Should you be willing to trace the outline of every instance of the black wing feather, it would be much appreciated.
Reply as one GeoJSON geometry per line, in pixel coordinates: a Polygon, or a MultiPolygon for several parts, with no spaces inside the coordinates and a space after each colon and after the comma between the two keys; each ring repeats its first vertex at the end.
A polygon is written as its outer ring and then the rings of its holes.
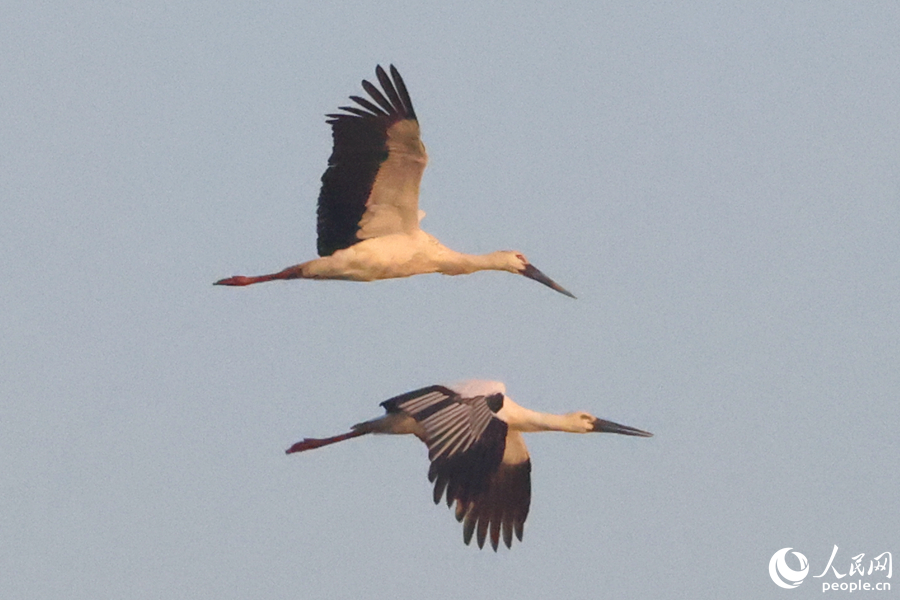
{"type": "Polygon", "coordinates": [[[349,97],[361,107],[340,107],[345,113],[329,114],[327,122],[332,126],[333,150],[322,178],[317,214],[318,252],[320,256],[328,256],[340,249],[346,248],[360,241],[357,235],[360,220],[366,209],[366,203],[380,166],[388,157],[387,141],[387,129],[398,121],[415,118],[405,85],[396,69],[392,65],[393,85],[384,86],[391,83],[380,66],[375,71],[390,101],[371,83],[363,80],[363,87],[376,104],[357,96],[349,97]]]}
{"type": "Polygon", "coordinates": [[[376,74],[383,89],[389,100],[391,107],[397,110],[405,111],[405,107],[396,90],[394,85],[385,72],[379,65],[376,69],[376,74]]]}
{"type": "Polygon", "coordinates": [[[396,68],[392,65],[390,65],[390,71],[396,85],[397,90],[404,105],[407,118],[416,119],[415,112],[408,92],[404,82],[396,68]]]}
{"type": "Polygon", "coordinates": [[[468,545],[474,532],[478,532],[477,540],[479,547],[482,547],[489,529],[491,545],[495,551],[498,547],[501,532],[505,546],[511,547],[513,534],[521,541],[523,534],[523,526],[529,510],[531,493],[530,478],[531,464],[528,460],[520,464],[512,465],[502,463],[489,482],[485,495],[465,505],[457,507],[457,519],[464,522],[464,540],[468,545]]]}
{"type": "MultiPolygon", "coordinates": [[[[371,115],[380,116],[388,116],[388,113],[384,112],[382,109],[363,97],[357,96],[350,96],[350,99],[364,107],[371,115]]],[[[344,110],[342,106],[340,110],[344,110]]]]}
{"type": "MultiPolygon", "coordinates": [[[[360,117],[367,117],[370,113],[362,109],[356,107],[348,106],[342,106],[338,109],[351,113],[360,117]]],[[[328,117],[337,118],[342,115],[334,114],[329,114],[328,117]]]]}
{"type": "Polygon", "coordinates": [[[375,85],[364,79],[361,83],[364,89],[389,116],[395,114],[396,109],[375,85]]]}

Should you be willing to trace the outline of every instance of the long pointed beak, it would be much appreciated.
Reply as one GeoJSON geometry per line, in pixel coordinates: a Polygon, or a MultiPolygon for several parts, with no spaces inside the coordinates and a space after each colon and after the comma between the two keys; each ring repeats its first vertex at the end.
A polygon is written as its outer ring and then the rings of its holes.
{"type": "Polygon", "coordinates": [[[609,421],[600,419],[596,419],[593,424],[592,432],[606,432],[632,436],[647,437],[652,437],[653,434],[639,429],[609,421]]]}
{"type": "Polygon", "coordinates": [[[572,298],[576,298],[573,294],[555,282],[534,266],[532,264],[528,263],[520,273],[525,276],[541,283],[556,291],[572,298]]]}

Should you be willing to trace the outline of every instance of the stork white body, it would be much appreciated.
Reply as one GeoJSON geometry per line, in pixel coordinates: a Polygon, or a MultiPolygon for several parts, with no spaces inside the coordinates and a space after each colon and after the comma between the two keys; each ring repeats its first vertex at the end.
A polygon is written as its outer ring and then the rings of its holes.
{"type": "Polygon", "coordinates": [[[492,547],[497,550],[501,534],[507,547],[511,547],[513,534],[521,541],[524,523],[530,506],[531,485],[530,481],[531,463],[522,432],[559,431],[574,433],[607,432],[633,436],[650,437],[648,432],[597,418],[585,412],[576,412],[559,415],[537,412],[518,405],[509,398],[502,382],[470,381],[455,386],[434,385],[409,392],[381,403],[387,412],[384,416],[354,425],[349,432],[328,438],[306,438],[290,447],[286,453],[301,452],[368,434],[413,434],[428,446],[430,459],[429,480],[435,483],[433,499],[437,504],[444,496],[449,507],[455,502],[457,520],[464,523],[464,541],[468,545],[477,530],[477,546],[482,547],[489,534],[492,547]]]}
{"type": "Polygon", "coordinates": [[[242,286],[279,279],[334,279],[365,281],[406,277],[418,274],[436,273],[459,275],[484,270],[498,270],[524,275],[573,298],[572,294],[551,280],[516,251],[498,251],[483,255],[470,255],[451,250],[420,228],[419,223],[424,214],[418,207],[419,186],[428,157],[420,136],[418,122],[404,82],[392,64],[391,79],[379,65],[375,71],[384,92],[365,80],[361,83],[373,101],[356,96],[350,98],[360,106],[339,107],[344,113],[327,115],[333,130],[334,145],[328,168],[323,175],[318,205],[318,249],[320,257],[270,274],[258,276],[235,276],[217,281],[217,285],[242,286]]]}

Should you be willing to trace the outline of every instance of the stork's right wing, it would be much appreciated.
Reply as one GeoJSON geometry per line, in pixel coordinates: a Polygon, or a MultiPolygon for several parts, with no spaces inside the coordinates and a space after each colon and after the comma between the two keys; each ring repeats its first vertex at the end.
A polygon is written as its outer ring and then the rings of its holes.
{"type": "Polygon", "coordinates": [[[492,547],[497,550],[501,532],[506,546],[511,547],[513,533],[521,540],[530,502],[530,461],[521,436],[518,432],[509,432],[507,424],[494,415],[503,404],[503,393],[465,397],[444,386],[430,386],[391,399],[381,404],[389,412],[401,412],[415,419],[423,428],[431,462],[428,479],[434,483],[434,501],[438,504],[443,496],[450,507],[456,501],[456,519],[464,522],[464,540],[467,545],[477,530],[477,545],[482,548],[489,530],[492,547]]]}

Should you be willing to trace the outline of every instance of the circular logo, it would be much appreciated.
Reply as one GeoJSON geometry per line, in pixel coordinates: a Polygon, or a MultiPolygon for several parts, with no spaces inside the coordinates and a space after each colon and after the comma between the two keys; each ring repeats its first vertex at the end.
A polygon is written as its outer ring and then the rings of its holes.
{"type": "Polygon", "coordinates": [[[792,589],[800,585],[808,573],[809,567],[807,559],[801,552],[791,552],[799,561],[800,570],[793,570],[787,564],[786,559],[786,555],[792,548],[783,548],[775,553],[770,560],[769,565],[769,574],[774,583],[783,588],[788,589],[792,589]]]}

